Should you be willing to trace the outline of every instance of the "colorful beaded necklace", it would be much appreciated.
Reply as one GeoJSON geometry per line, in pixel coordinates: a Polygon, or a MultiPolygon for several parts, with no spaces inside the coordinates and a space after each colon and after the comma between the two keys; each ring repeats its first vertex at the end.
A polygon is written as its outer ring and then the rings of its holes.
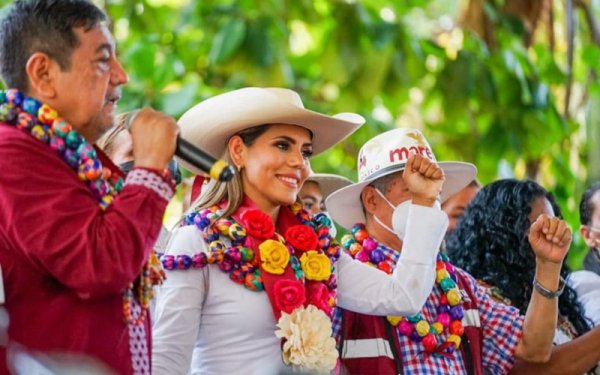
{"type": "Polygon", "coordinates": [[[98,200],[100,207],[105,210],[123,186],[123,179],[116,175],[112,175],[109,168],[104,168],[93,146],[86,141],[79,133],[74,130],[70,124],[60,117],[55,110],[33,98],[25,96],[16,89],[10,89],[5,91],[0,91],[0,121],[13,125],[31,135],[56,151],[62,158],[78,175],[79,179],[86,184],[98,200]]]}
{"type": "MultiPolygon", "coordinates": [[[[74,130],[70,124],[60,117],[55,110],[33,98],[24,95],[16,89],[10,89],[5,91],[0,91],[0,121],[14,126],[31,135],[51,148],[76,172],[80,180],[86,184],[96,198],[102,210],[106,209],[121,190],[124,184],[123,179],[108,168],[103,166],[93,146],[86,141],[84,137],[74,130]]],[[[141,324],[149,307],[152,296],[152,282],[160,282],[160,264],[153,253],[142,272],[138,288],[138,298],[143,311],[135,318],[131,308],[134,295],[134,287],[132,283],[124,292],[123,307],[124,318],[127,323],[141,324]]]]}
{"type": "MultiPolygon", "coordinates": [[[[163,268],[167,270],[184,270],[192,268],[200,269],[209,264],[216,264],[221,271],[229,274],[230,279],[253,291],[263,291],[264,287],[258,262],[253,249],[249,247],[247,241],[248,235],[246,229],[232,217],[226,218],[221,217],[221,209],[217,205],[187,215],[184,220],[183,225],[194,225],[202,232],[203,238],[208,245],[208,253],[203,252],[192,255],[160,255],[163,268]],[[221,235],[230,240],[231,246],[227,247],[224,242],[219,239],[221,235]]],[[[311,227],[317,235],[318,241],[318,249],[328,257],[332,267],[340,256],[341,246],[329,236],[330,220],[326,215],[316,215],[311,219],[310,214],[303,210],[301,203],[296,203],[289,207],[301,224],[311,227]]],[[[290,244],[285,244],[290,253],[289,261],[297,280],[304,282],[305,275],[295,250],[290,244]]],[[[332,272],[330,277],[324,283],[332,295],[337,286],[335,276],[332,272]]],[[[276,233],[280,242],[285,243],[284,237],[276,233]]]]}
{"type": "MultiPolygon", "coordinates": [[[[450,353],[459,348],[464,328],[461,321],[463,316],[462,297],[457,285],[457,276],[454,268],[445,254],[440,253],[436,262],[436,286],[442,290],[440,301],[436,309],[438,314],[435,322],[431,323],[427,322],[420,313],[407,317],[388,317],[388,321],[395,326],[400,334],[410,338],[413,342],[422,343],[426,353],[440,353],[445,352],[450,353]],[[441,344],[438,339],[444,334],[448,335],[446,341],[441,344]]],[[[363,224],[356,224],[351,230],[351,234],[343,235],[341,242],[343,247],[351,256],[360,261],[374,266],[389,274],[393,271],[392,265],[382,250],[385,247],[371,237],[363,224]]]]}

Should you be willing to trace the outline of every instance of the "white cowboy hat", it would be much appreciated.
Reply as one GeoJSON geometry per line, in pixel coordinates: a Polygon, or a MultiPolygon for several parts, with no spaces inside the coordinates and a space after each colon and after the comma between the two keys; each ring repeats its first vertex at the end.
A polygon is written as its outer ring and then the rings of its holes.
{"type": "Polygon", "coordinates": [[[332,193],[344,187],[352,184],[353,182],[345,177],[338,175],[334,174],[322,173],[316,173],[311,175],[307,178],[306,182],[314,182],[318,184],[322,195],[324,200],[332,193]]]}
{"type": "MultiPolygon", "coordinates": [[[[358,182],[332,193],[326,200],[326,205],[329,213],[338,224],[347,229],[351,229],[356,223],[365,223],[365,218],[361,198],[361,194],[365,186],[384,176],[403,170],[410,155],[414,153],[418,153],[434,161],[436,159],[427,141],[420,131],[407,128],[399,128],[382,133],[366,142],[360,149],[358,160],[358,182]]],[[[444,171],[445,177],[441,194],[442,201],[454,194],[466,186],[475,178],[477,170],[473,164],[460,162],[437,162],[444,171]]]]}
{"type": "MultiPolygon", "coordinates": [[[[215,96],[201,102],[184,113],[178,121],[181,137],[187,140],[213,156],[220,157],[226,149],[227,142],[231,136],[242,130],[260,125],[273,124],[287,124],[301,126],[311,131],[313,135],[313,155],[319,154],[344,139],[360,127],[366,121],[362,116],[352,113],[342,113],[331,117],[304,108],[301,98],[297,93],[291,90],[282,88],[267,88],[249,87],[236,90],[215,96]]],[[[182,166],[195,173],[203,173],[183,160],[178,159],[182,166]]]]}

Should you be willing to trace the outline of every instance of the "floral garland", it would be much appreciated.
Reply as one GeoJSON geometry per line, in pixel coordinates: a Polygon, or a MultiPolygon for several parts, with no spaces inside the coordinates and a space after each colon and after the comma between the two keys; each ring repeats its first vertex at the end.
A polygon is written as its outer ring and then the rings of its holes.
{"type": "Polygon", "coordinates": [[[333,271],[335,262],[339,259],[341,247],[329,234],[330,220],[325,214],[319,214],[311,218],[298,202],[289,207],[300,224],[288,227],[283,237],[276,232],[271,217],[257,209],[247,210],[240,218],[243,225],[232,218],[222,218],[219,207],[215,206],[192,213],[185,218],[184,225],[194,225],[201,231],[208,248],[208,253],[197,253],[193,255],[165,255],[160,258],[166,270],[202,269],[211,263],[229,275],[230,279],[253,291],[265,291],[264,277],[268,275],[282,275],[291,268],[294,278],[279,278],[273,285],[273,308],[280,313],[276,335],[284,340],[282,351],[284,362],[304,371],[330,371],[335,367],[338,355],[335,340],[332,336],[332,325],[331,320],[336,302],[336,279],[333,271]],[[252,248],[251,238],[262,241],[258,247],[258,258],[252,248]],[[227,238],[231,245],[226,246],[221,237],[227,238]]]}
{"type": "MultiPolygon", "coordinates": [[[[103,166],[93,146],[89,143],[62,118],[58,114],[55,110],[33,98],[24,95],[16,89],[0,90],[0,121],[4,122],[24,131],[53,149],[78,175],[79,179],[86,184],[98,201],[100,207],[103,211],[111,204],[115,197],[122,189],[124,184],[123,179],[108,168],[103,166]]],[[[141,324],[149,307],[154,283],[161,283],[165,273],[161,274],[160,263],[153,252],[144,268],[138,288],[138,298],[143,311],[136,317],[133,316],[131,307],[134,296],[134,286],[132,282],[126,290],[123,299],[123,310],[124,318],[127,323],[141,324]]]]}
{"type": "MultiPolygon", "coordinates": [[[[394,316],[388,316],[388,320],[392,325],[396,326],[399,333],[417,343],[422,343],[426,354],[447,352],[451,353],[459,348],[464,328],[461,321],[463,317],[462,297],[457,285],[457,276],[454,268],[445,254],[439,253],[436,265],[436,286],[442,290],[442,295],[436,310],[438,314],[435,322],[430,323],[424,319],[420,312],[410,317],[394,316]],[[438,339],[443,335],[447,335],[446,342],[440,343],[438,339]]],[[[376,267],[389,274],[394,270],[381,249],[381,245],[369,235],[363,224],[356,224],[351,230],[351,234],[344,235],[341,240],[343,248],[353,257],[358,260],[376,267]]]]}

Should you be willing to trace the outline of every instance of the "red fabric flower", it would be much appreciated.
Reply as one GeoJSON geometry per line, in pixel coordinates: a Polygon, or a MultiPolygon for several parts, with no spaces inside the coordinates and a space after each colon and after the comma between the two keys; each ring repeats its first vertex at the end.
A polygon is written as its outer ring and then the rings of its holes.
{"type": "MultiPolygon", "coordinates": [[[[306,225],[295,225],[288,228],[284,236],[285,240],[297,250],[301,253],[312,250],[318,250],[318,239],[312,228],[306,225]]],[[[298,256],[302,255],[297,253],[296,255],[298,256]]]]}
{"type": "Polygon", "coordinates": [[[307,299],[307,303],[313,305],[327,314],[329,314],[331,310],[330,303],[329,305],[330,294],[328,289],[323,283],[319,282],[307,282],[306,289],[307,299]]]}
{"type": "Polygon", "coordinates": [[[274,284],[273,288],[275,307],[281,311],[290,314],[297,308],[303,305],[306,300],[306,294],[304,286],[298,280],[281,279],[274,284]]]}
{"type": "Polygon", "coordinates": [[[272,220],[270,216],[266,214],[259,210],[247,210],[241,217],[246,230],[247,234],[254,238],[263,240],[272,238],[275,232],[275,228],[272,220]]]}

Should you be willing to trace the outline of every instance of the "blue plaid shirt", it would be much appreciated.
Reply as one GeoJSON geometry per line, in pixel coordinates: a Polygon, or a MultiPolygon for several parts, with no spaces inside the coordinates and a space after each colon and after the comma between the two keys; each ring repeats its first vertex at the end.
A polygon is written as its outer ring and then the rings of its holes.
{"type": "MultiPolygon", "coordinates": [[[[484,289],[476,281],[473,277],[463,270],[456,268],[461,277],[468,283],[476,299],[475,304],[479,311],[482,331],[483,335],[482,358],[483,367],[493,374],[507,374],[514,364],[514,354],[518,343],[522,335],[523,317],[516,308],[502,304],[491,299],[484,289]]],[[[436,375],[459,374],[467,374],[461,350],[456,352],[449,358],[444,356],[424,356],[422,345],[398,333],[404,373],[409,374],[427,374],[436,375]]],[[[436,307],[439,303],[443,291],[435,284],[432,291],[421,311],[423,318],[430,322],[435,321],[437,314],[436,307]]],[[[379,244],[378,249],[382,250],[387,260],[395,267],[400,257],[400,253],[379,244]]],[[[343,310],[338,308],[335,312],[333,320],[333,327],[334,337],[339,341],[341,330],[341,319],[343,310]]],[[[445,341],[447,336],[444,332],[438,340],[445,341]]]]}

